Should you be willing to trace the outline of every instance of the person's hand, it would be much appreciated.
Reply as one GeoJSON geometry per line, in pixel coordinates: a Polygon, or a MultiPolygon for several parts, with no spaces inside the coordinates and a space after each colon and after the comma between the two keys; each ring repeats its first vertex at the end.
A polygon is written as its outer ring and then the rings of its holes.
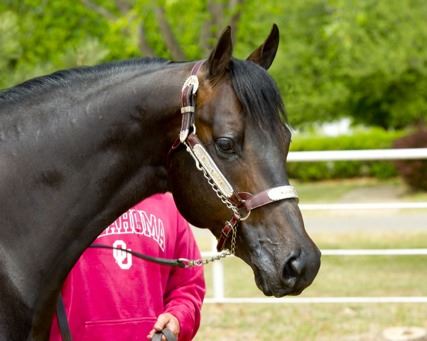
{"type": "MultiPolygon", "coordinates": [[[[168,328],[176,337],[178,340],[178,335],[180,331],[180,327],[178,319],[176,317],[169,313],[164,313],[159,315],[156,322],[153,327],[153,328],[147,336],[147,338],[151,340],[155,332],[163,330],[164,328],[168,328]]],[[[166,340],[164,336],[162,336],[162,341],[166,341],[166,340]]]]}

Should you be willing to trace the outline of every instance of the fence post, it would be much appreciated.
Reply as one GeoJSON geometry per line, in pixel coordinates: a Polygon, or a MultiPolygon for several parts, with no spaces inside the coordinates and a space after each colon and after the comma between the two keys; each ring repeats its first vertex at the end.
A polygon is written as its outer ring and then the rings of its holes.
{"type": "MultiPolygon", "coordinates": [[[[223,265],[222,261],[212,262],[213,270],[212,274],[213,286],[213,298],[216,300],[220,300],[224,298],[224,272],[223,265]]],[[[217,242],[215,238],[211,238],[211,248],[212,252],[216,252],[216,246],[217,242]]]]}

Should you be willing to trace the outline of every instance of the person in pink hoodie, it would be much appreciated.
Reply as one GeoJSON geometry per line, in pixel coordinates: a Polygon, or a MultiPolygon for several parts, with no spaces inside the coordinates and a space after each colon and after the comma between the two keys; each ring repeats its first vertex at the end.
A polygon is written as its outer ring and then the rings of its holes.
{"type": "MultiPolygon", "coordinates": [[[[62,295],[73,341],[125,341],[150,339],[155,331],[167,327],[182,341],[192,340],[199,328],[202,302],[205,294],[205,286],[203,268],[197,267],[186,269],[161,265],[136,258],[130,254],[119,250],[89,248],[82,255],[67,277],[62,289],[62,295]]],[[[200,253],[189,225],[179,213],[170,194],[156,194],[139,203],[121,216],[109,226],[99,235],[94,243],[105,244],[121,249],[128,249],[156,257],[200,259],[200,253]]],[[[58,341],[62,339],[56,315],[51,324],[50,341],[58,341]]]]}

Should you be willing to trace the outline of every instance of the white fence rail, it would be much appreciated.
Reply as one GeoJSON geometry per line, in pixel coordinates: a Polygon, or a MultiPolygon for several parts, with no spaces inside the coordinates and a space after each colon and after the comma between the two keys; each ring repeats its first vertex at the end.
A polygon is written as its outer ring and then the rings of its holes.
{"type": "MultiPolygon", "coordinates": [[[[288,297],[279,299],[275,298],[241,297],[224,297],[224,271],[222,262],[217,262],[213,264],[213,296],[205,299],[205,303],[221,303],[244,304],[271,303],[275,304],[280,303],[354,303],[427,303],[427,297],[306,297],[288,297]]],[[[288,156],[288,162],[304,162],[350,160],[387,160],[410,159],[427,159],[427,148],[418,148],[414,149],[389,149],[367,150],[332,151],[322,151],[290,152],[288,156]]],[[[326,204],[300,204],[301,211],[344,210],[378,210],[401,209],[427,209],[427,202],[388,202],[386,203],[360,203],[326,204]]],[[[322,250],[322,255],[329,256],[400,256],[427,255],[427,248],[421,248],[417,249],[326,249],[322,250]]],[[[212,252],[201,252],[204,257],[212,256],[215,252],[216,241],[212,240],[212,252]]]]}
{"type": "Polygon", "coordinates": [[[356,150],[334,151],[314,151],[290,152],[287,159],[290,162],[308,162],[321,161],[360,160],[387,160],[410,159],[423,159],[427,158],[427,148],[413,148],[411,149],[387,149],[365,150],[356,150]]]}
{"type": "Polygon", "coordinates": [[[350,203],[328,204],[299,204],[301,211],[312,211],[333,210],[337,211],[342,210],[379,210],[402,209],[427,209],[427,202],[389,202],[385,203],[350,203]]]}
{"type": "Polygon", "coordinates": [[[330,304],[337,303],[341,304],[358,303],[366,304],[367,303],[427,303],[427,297],[419,296],[408,297],[402,296],[393,297],[388,297],[296,297],[274,298],[252,297],[224,298],[207,298],[203,301],[206,303],[238,304],[276,304],[280,303],[291,304],[311,304],[326,303],[330,304]]]}

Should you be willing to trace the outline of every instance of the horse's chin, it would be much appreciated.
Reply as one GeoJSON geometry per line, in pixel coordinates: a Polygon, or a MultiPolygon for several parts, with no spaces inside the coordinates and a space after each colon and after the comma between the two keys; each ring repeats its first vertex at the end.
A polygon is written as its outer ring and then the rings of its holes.
{"type": "Polygon", "coordinates": [[[260,291],[262,291],[265,296],[273,296],[278,298],[289,295],[298,295],[303,290],[295,291],[292,288],[284,287],[279,283],[273,279],[269,277],[262,276],[260,272],[254,269],[255,281],[257,286],[260,291]]]}
{"type": "Polygon", "coordinates": [[[255,282],[259,290],[262,291],[265,296],[273,296],[279,298],[285,296],[292,296],[299,295],[306,287],[306,285],[301,285],[301,283],[297,282],[291,287],[284,285],[283,281],[270,274],[274,272],[268,272],[261,270],[262,268],[255,266],[251,265],[254,273],[255,282]]]}

